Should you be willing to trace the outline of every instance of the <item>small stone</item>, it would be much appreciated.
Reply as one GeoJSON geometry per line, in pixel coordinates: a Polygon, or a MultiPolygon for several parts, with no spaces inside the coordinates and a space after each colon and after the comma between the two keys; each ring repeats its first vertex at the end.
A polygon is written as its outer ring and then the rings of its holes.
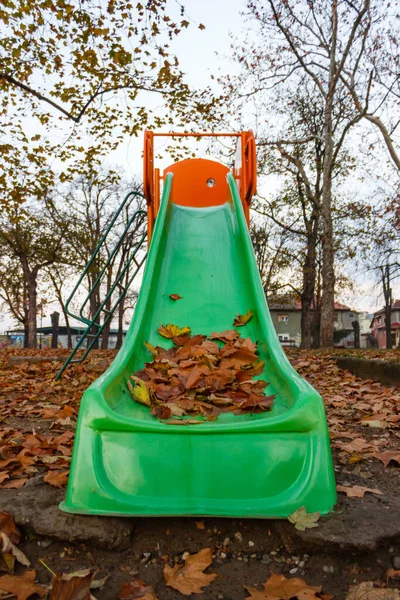
{"type": "Polygon", "coordinates": [[[390,547],[388,551],[389,553],[393,553],[394,552],[394,548],[392,547],[390,547]]]}
{"type": "Polygon", "coordinates": [[[263,554],[261,558],[261,562],[264,564],[269,564],[270,562],[270,558],[268,554],[263,554]]]}
{"type": "Polygon", "coordinates": [[[330,564],[329,571],[330,573],[334,573],[335,572],[335,568],[331,565],[330,564]]]}
{"type": "Polygon", "coordinates": [[[293,568],[289,570],[289,574],[293,574],[297,573],[298,569],[298,567],[294,567],[296,568],[293,568]]]}
{"type": "Polygon", "coordinates": [[[228,537],[224,539],[223,546],[229,546],[230,544],[230,538],[228,537]]]}
{"type": "Polygon", "coordinates": [[[186,551],[186,553],[185,551],[182,555],[182,560],[186,560],[189,557],[190,553],[186,551]]]}
{"type": "Polygon", "coordinates": [[[255,545],[253,541],[249,541],[248,544],[251,548],[252,547],[255,545]]]}
{"type": "Polygon", "coordinates": [[[42,540],[41,544],[42,548],[48,548],[52,543],[52,541],[48,539],[43,539],[45,540],[42,540]]]}
{"type": "Polygon", "coordinates": [[[241,533],[242,532],[236,532],[234,535],[235,539],[240,542],[244,541],[243,540],[243,537],[241,533]]]}
{"type": "Polygon", "coordinates": [[[305,561],[303,560],[299,562],[298,565],[299,568],[303,568],[305,565],[305,561]]]}
{"type": "Polygon", "coordinates": [[[64,558],[65,556],[65,552],[62,552],[59,554],[60,558],[64,558]]]}
{"type": "Polygon", "coordinates": [[[143,554],[143,558],[149,559],[150,557],[151,559],[151,553],[149,552],[144,552],[143,554]]]}
{"type": "Polygon", "coordinates": [[[250,555],[250,558],[257,558],[257,554],[255,553],[254,553],[250,555]]]}
{"type": "Polygon", "coordinates": [[[393,566],[396,569],[400,569],[400,556],[396,556],[392,558],[393,566]]]}
{"type": "Polygon", "coordinates": [[[224,600],[224,598],[223,594],[218,594],[217,597],[218,600],[224,600]]]}
{"type": "Polygon", "coordinates": [[[277,553],[278,552],[274,550],[270,552],[270,555],[275,556],[277,553]]]}
{"type": "Polygon", "coordinates": [[[292,556],[291,558],[294,563],[297,564],[299,563],[300,559],[298,556],[292,556]]]}
{"type": "Polygon", "coordinates": [[[330,567],[328,565],[324,565],[323,567],[323,571],[329,573],[330,571],[330,567]]]}
{"type": "Polygon", "coordinates": [[[220,556],[222,559],[226,559],[227,558],[227,554],[224,552],[222,552],[221,551],[220,556]]]}
{"type": "Polygon", "coordinates": [[[245,562],[249,562],[249,558],[245,556],[244,558],[243,556],[243,561],[245,562]]]}
{"type": "Polygon", "coordinates": [[[243,561],[243,557],[239,556],[237,558],[238,561],[243,561]]]}

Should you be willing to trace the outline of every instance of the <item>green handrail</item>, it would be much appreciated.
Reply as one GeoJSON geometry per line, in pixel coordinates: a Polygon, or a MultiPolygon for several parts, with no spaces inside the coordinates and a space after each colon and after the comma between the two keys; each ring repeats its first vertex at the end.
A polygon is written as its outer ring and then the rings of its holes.
{"type": "Polygon", "coordinates": [[[90,320],[83,315],[83,311],[92,294],[100,284],[103,276],[119,249],[133,222],[138,218],[137,229],[143,224],[147,215],[144,210],[137,210],[129,220],[114,247],[112,251],[84,300],[77,315],[69,309],[69,305],[72,300],[115,223],[124,207],[128,205],[135,196],[144,197],[138,192],[130,192],[124,199],[111,221],[95,249],[65,305],[65,310],[68,315],[78,320],[86,325],[86,329],[57,375],[55,380],[59,380],[70,363],[83,362],[104,329],[110,322],[116,309],[124,297],[137,274],[147,258],[147,252],[138,263],[135,257],[142,246],[147,236],[147,232],[143,232],[120,272],[96,311],[90,320]],[[125,285],[120,291],[119,296],[110,309],[105,309],[106,304],[111,298],[116,288],[123,279],[133,260],[137,267],[125,285]],[[73,358],[87,338],[92,338],[83,355],[77,359],[73,358]],[[107,312],[102,324],[97,321],[102,311],[107,312]],[[90,333],[94,325],[97,329],[95,333],[90,333]]]}

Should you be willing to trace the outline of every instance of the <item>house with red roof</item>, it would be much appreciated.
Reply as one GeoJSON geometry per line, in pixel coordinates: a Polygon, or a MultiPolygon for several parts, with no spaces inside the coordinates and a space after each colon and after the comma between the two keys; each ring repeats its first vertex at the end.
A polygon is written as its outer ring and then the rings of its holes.
{"type": "MultiPolygon", "coordinates": [[[[280,341],[283,346],[299,347],[301,343],[301,300],[295,296],[289,295],[280,297],[269,297],[267,300],[272,320],[280,341]]],[[[358,313],[347,306],[335,301],[334,344],[337,347],[354,347],[354,335],[353,322],[358,320],[358,313]]]]}
{"type": "MultiPolygon", "coordinates": [[[[386,336],[385,313],[385,309],[383,308],[374,313],[371,325],[372,334],[376,341],[379,348],[386,348],[386,336]]],[[[395,300],[392,305],[391,320],[391,328],[392,348],[400,347],[400,300],[395,300]]]]}

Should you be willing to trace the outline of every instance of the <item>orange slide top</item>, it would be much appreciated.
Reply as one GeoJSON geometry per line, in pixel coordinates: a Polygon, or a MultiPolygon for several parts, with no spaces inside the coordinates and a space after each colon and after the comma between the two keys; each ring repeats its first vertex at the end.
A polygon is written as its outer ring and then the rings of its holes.
{"type": "Polygon", "coordinates": [[[148,240],[150,241],[155,219],[159,208],[160,200],[160,186],[167,173],[173,173],[174,177],[171,192],[171,201],[180,205],[200,208],[224,204],[229,198],[229,191],[226,179],[229,168],[221,163],[212,160],[191,158],[173,164],[165,169],[161,176],[159,169],[154,167],[154,137],[166,136],[171,137],[237,137],[236,159],[233,171],[239,190],[246,218],[249,224],[249,213],[251,198],[256,192],[256,176],[257,172],[255,138],[252,131],[247,131],[235,133],[162,133],[146,130],[144,138],[144,193],[147,201],[148,213],[148,240]]]}

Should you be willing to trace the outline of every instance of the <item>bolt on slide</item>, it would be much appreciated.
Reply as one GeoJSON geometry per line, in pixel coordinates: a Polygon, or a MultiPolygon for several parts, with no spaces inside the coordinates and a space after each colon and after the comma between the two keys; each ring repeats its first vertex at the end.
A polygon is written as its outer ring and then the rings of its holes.
{"type": "Polygon", "coordinates": [[[248,230],[250,202],[256,190],[256,152],[253,132],[230,134],[165,134],[147,131],[145,135],[144,158],[144,188],[147,201],[149,251],[138,301],[124,344],[109,369],[86,390],[81,403],[66,499],[60,509],[72,513],[104,515],[207,515],[231,517],[286,517],[304,505],[308,512],[328,513],[337,501],[325,412],[320,395],[291,368],[275,332],[263,291],[248,230]],[[154,168],[154,136],[225,135],[237,136],[238,146],[235,168],[231,171],[221,163],[204,159],[188,159],[173,164],[162,172],[154,168]]]}

